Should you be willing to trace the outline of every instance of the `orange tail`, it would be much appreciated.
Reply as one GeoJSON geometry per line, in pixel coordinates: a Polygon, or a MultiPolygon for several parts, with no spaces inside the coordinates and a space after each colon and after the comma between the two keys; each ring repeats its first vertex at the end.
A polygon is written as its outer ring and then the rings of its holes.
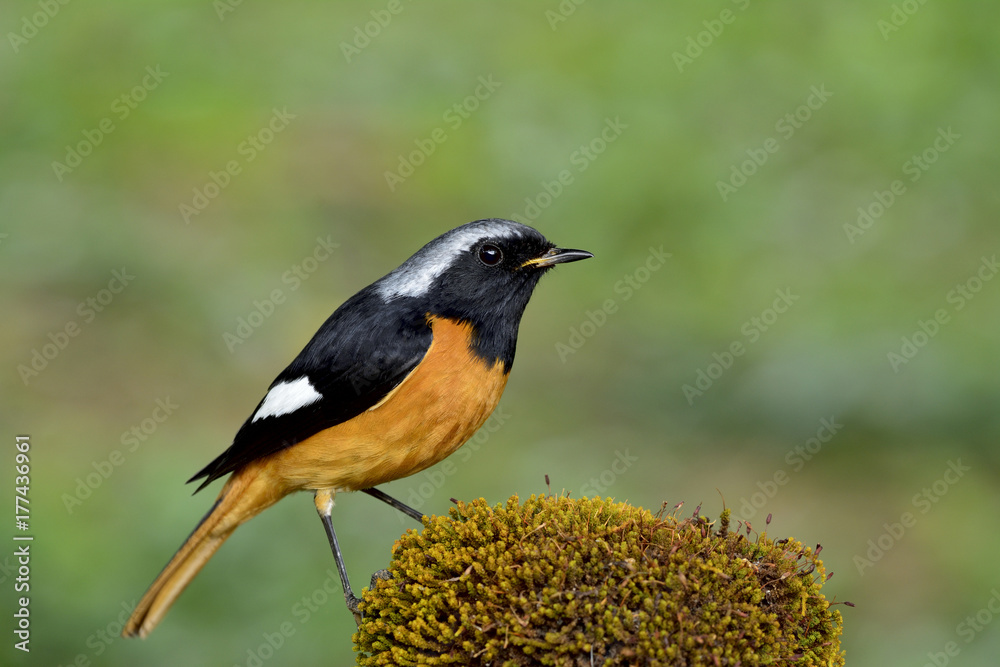
{"type": "Polygon", "coordinates": [[[214,505],[154,581],[138,604],[123,631],[121,636],[146,638],[167,612],[176,599],[216,551],[238,526],[276,502],[288,492],[277,491],[265,478],[255,466],[250,466],[233,474],[222,489],[214,505]]]}

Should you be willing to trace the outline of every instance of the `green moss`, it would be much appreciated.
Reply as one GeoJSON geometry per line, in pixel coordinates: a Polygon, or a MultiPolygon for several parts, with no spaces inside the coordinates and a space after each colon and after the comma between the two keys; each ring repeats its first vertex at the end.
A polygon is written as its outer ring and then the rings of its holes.
{"type": "Polygon", "coordinates": [[[363,595],[364,618],[354,639],[360,665],[454,664],[459,665],[844,665],[839,645],[841,618],[819,591],[825,577],[823,565],[812,551],[791,539],[774,542],[763,534],[751,542],[744,534],[729,531],[729,510],[715,523],[697,515],[679,520],[675,514],[659,518],[645,510],[609,500],[535,496],[520,504],[516,496],[493,508],[481,500],[451,508],[450,516],[426,518],[423,532],[410,531],[394,545],[391,576],[363,595]]]}

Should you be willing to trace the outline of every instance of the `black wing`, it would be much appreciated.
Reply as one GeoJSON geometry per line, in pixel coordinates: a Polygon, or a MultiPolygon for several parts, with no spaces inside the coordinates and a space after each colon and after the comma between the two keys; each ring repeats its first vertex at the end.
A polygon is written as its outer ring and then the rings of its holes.
{"type": "Polygon", "coordinates": [[[217,479],[252,461],[285,449],[321,431],[351,419],[376,404],[404,379],[422,359],[431,343],[432,333],[423,313],[407,307],[408,298],[387,303],[367,287],[350,299],[334,312],[290,365],[275,379],[270,388],[305,377],[322,398],[286,413],[253,419],[263,404],[264,398],[237,433],[231,446],[188,481],[206,478],[196,492],[217,479]]]}

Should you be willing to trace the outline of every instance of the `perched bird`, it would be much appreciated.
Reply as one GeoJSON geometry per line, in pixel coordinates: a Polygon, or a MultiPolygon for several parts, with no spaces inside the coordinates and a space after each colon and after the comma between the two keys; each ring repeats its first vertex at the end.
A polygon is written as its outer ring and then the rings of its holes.
{"type": "Polygon", "coordinates": [[[496,407],[512,367],[520,318],[540,277],[554,265],[593,257],[588,251],[558,248],[532,227],[506,220],[488,219],[462,225],[432,240],[399,267],[351,297],[330,316],[290,365],[278,375],[261,401],[237,433],[231,446],[188,481],[204,480],[197,490],[232,472],[211,509],[150,586],[123,630],[123,636],[147,637],[199,570],[237,527],[292,492],[311,489],[335,558],[348,606],[357,619],[359,599],[352,592],[330,516],[336,492],[362,490],[420,520],[422,514],[372,487],[414,474],[446,458],[471,437],[496,407]]]}

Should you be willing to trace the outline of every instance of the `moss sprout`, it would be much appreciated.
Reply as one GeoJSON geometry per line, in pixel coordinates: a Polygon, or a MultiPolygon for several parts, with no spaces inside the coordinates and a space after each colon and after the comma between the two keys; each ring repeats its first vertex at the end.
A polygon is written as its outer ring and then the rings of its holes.
{"type": "Polygon", "coordinates": [[[545,495],[530,497],[522,504],[516,496],[492,508],[483,500],[457,504],[448,515],[424,519],[423,532],[411,530],[395,544],[389,579],[381,580],[362,597],[364,617],[354,640],[360,665],[788,665],[844,665],[840,647],[841,617],[819,590],[827,577],[816,552],[791,539],[773,541],[764,534],[753,537],[745,523],[731,531],[727,509],[715,523],[696,513],[680,520],[676,510],[663,516],[608,499],[578,499],[545,495]]]}

